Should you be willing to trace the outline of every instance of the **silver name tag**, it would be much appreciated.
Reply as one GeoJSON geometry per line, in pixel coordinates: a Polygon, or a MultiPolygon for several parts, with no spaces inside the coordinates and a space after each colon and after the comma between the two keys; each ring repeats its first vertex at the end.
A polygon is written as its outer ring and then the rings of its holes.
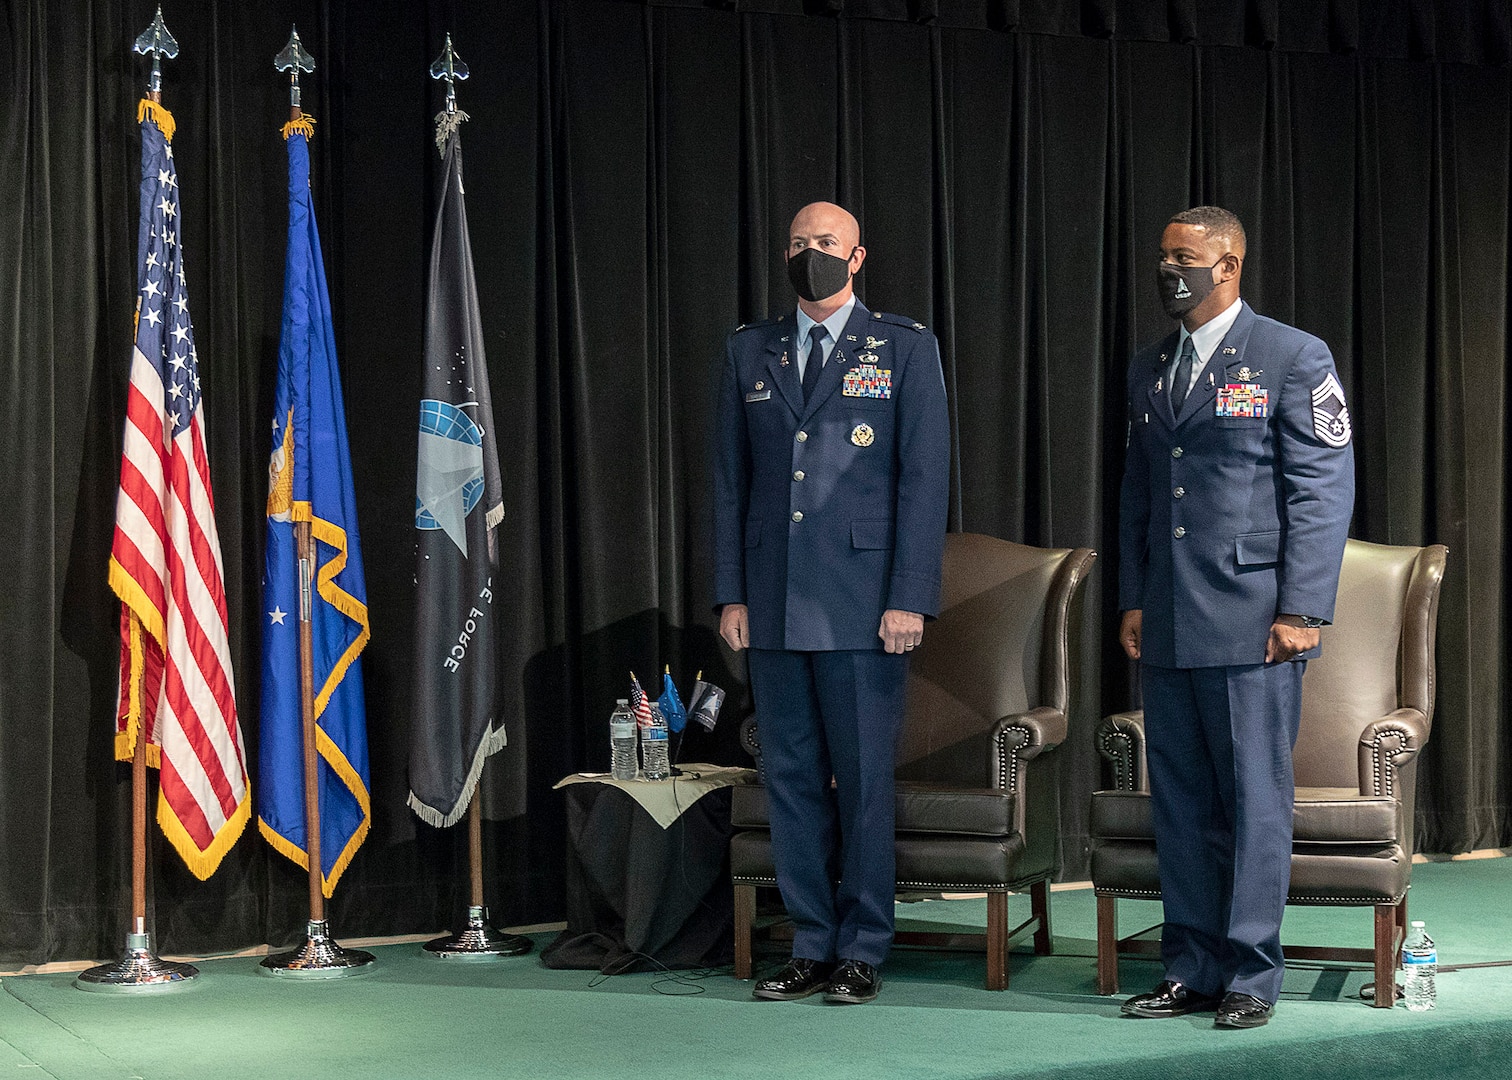
{"type": "Polygon", "coordinates": [[[745,393],[744,401],[748,403],[763,401],[770,399],[772,390],[764,390],[762,391],[756,391],[745,393]]]}

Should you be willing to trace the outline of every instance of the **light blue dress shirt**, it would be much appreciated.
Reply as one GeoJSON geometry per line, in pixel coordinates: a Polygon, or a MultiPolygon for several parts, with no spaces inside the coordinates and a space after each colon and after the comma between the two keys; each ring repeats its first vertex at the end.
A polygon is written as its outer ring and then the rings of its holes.
{"type": "MultiPolygon", "coordinates": [[[[823,322],[826,332],[822,345],[824,363],[831,356],[842,332],[851,315],[856,302],[854,292],[850,299],[823,322]]],[[[809,333],[816,322],[805,313],[800,306],[797,310],[796,351],[798,355],[798,372],[801,383],[806,370],[809,333]]]]}

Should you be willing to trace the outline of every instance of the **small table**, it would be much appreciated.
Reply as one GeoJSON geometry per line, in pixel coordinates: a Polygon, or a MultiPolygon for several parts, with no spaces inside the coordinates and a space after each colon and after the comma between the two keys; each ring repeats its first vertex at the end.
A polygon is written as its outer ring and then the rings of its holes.
{"type": "Polygon", "coordinates": [[[731,785],[754,781],[754,770],[684,763],[680,776],[661,782],[612,780],[607,774],[579,774],[560,781],[567,804],[569,841],[566,864],[567,927],[541,952],[542,963],[551,968],[595,969],[608,974],[650,969],[716,967],[733,961],[733,897],[729,873],[731,785]]]}

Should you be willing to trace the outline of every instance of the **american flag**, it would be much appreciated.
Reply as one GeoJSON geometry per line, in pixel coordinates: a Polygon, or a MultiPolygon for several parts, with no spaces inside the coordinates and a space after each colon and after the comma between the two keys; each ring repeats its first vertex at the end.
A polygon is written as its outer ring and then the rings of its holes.
{"type": "Polygon", "coordinates": [[[146,733],[148,763],[159,768],[158,822],[194,874],[203,879],[213,872],[250,817],[249,784],[234,695],[223,572],[204,435],[199,372],[187,299],[180,236],[179,192],[171,144],[173,119],[162,107],[143,100],[139,113],[142,141],[139,289],[115,527],[109,571],[110,584],[121,600],[121,682],[116,731],[116,758],[131,759],[137,738],[146,733]]]}
{"type": "Polygon", "coordinates": [[[632,671],[631,705],[638,727],[648,729],[651,725],[651,701],[644,692],[636,677],[632,671]]]}

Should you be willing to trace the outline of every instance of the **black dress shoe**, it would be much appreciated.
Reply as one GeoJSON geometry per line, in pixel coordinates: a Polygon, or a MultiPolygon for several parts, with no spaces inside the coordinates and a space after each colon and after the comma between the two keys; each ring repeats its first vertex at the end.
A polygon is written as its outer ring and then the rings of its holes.
{"type": "Polygon", "coordinates": [[[753,997],[770,1000],[798,1000],[827,989],[831,974],[834,969],[834,964],[800,957],[793,957],[775,976],[759,981],[753,990],[753,997]]]}
{"type": "Polygon", "coordinates": [[[856,960],[842,959],[829,981],[825,997],[826,1002],[848,1004],[869,1002],[877,997],[882,982],[879,971],[872,965],[856,960]]]}
{"type": "Polygon", "coordinates": [[[1274,1005],[1251,995],[1234,992],[1226,994],[1218,1008],[1215,1023],[1216,1027],[1243,1029],[1264,1026],[1274,1013],[1274,1005]]]}
{"type": "Polygon", "coordinates": [[[1214,1010],[1218,1003],[1217,998],[1197,993],[1179,982],[1163,981],[1152,992],[1133,997],[1122,1003],[1121,1012],[1126,1015],[1142,1018],[1171,1018],[1198,1012],[1214,1010]]]}

